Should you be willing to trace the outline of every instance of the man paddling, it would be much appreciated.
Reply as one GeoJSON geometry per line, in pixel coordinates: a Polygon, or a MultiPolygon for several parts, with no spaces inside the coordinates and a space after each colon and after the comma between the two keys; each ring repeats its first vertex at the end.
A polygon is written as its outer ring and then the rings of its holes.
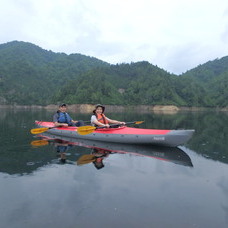
{"type": "Polygon", "coordinates": [[[67,110],[67,106],[64,102],[64,104],[59,105],[59,110],[55,113],[53,117],[53,121],[55,125],[55,126],[59,127],[60,126],[75,126],[77,127],[84,126],[84,122],[81,120],[77,121],[73,120],[70,116],[66,111],[67,110]]]}

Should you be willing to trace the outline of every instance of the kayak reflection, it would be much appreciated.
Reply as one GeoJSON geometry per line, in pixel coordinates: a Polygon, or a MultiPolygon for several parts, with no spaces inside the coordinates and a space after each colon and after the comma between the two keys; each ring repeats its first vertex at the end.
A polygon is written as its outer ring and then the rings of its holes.
{"type": "Polygon", "coordinates": [[[173,163],[186,166],[193,167],[193,165],[190,158],[184,151],[177,147],[160,147],[148,145],[134,145],[113,143],[88,140],[81,140],[67,137],[59,136],[54,136],[48,133],[44,133],[38,136],[46,140],[50,143],[54,143],[54,144],[58,150],[62,150],[63,156],[65,156],[64,150],[68,150],[69,147],[76,146],[91,148],[91,154],[83,154],[73,163],[79,166],[84,165],[91,163],[95,166],[96,169],[101,169],[105,167],[104,159],[107,159],[110,155],[118,153],[119,154],[131,154],[137,156],[143,156],[173,163]]]}

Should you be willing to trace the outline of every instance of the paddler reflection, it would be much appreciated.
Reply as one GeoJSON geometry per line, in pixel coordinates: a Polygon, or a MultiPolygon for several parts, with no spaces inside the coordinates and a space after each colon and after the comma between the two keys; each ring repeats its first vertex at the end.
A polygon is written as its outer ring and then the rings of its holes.
{"type": "Polygon", "coordinates": [[[92,154],[95,156],[95,160],[93,162],[94,166],[98,169],[100,169],[104,167],[104,163],[103,162],[104,158],[106,158],[113,152],[106,150],[102,149],[94,148],[92,154]]]}
{"type": "Polygon", "coordinates": [[[61,140],[55,140],[54,145],[56,149],[57,155],[58,158],[59,156],[59,163],[66,164],[64,163],[73,164],[82,165],[90,163],[94,163],[93,164],[98,170],[104,167],[103,159],[109,156],[112,152],[110,151],[98,148],[93,148],[90,154],[81,155],[77,161],[76,163],[73,161],[67,160],[67,155],[71,153],[67,153],[67,151],[74,146],[65,141],[61,140]]]}
{"type": "Polygon", "coordinates": [[[112,151],[98,148],[93,148],[91,154],[82,155],[77,161],[77,165],[82,165],[90,163],[94,163],[93,164],[97,170],[101,169],[105,166],[103,160],[109,156],[109,155],[113,153],[112,151]]]}
{"type": "Polygon", "coordinates": [[[66,163],[71,164],[75,164],[75,162],[68,160],[67,159],[67,154],[68,156],[67,151],[73,146],[69,144],[68,143],[61,140],[55,140],[54,143],[54,147],[56,148],[57,156],[59,159],[58,158],[59,163],[65,164],[66,163]]]}

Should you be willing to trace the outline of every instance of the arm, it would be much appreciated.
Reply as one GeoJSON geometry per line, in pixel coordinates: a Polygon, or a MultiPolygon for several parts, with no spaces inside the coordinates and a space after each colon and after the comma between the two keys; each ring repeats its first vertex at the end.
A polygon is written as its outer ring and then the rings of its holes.
{"type": "Polygon", "coordinates": [[[122,122],[115,120],[110,119],[106,117],[106,119],[107,119],[109,123],[114,124],[118,124],[125,125],[125,122],[122,122]]]}
{"type": "Polygon", "coordinates": [[[78,123],[78,121],[72,119],[71,116],[67,113],[66,113],[68,117],[70,122],[76,124],[74,123],[78,123]]]}
{"type": "Polygon", "coordinates": [[[75,120],[71,120],[72,123],[77,123],[79,122],[75,120]]]}
{"type": "Polygon", "coordinates": [[[65,126],[65,127],[69,125],[66,123],[62,123],[54,122],[54,125],[57,127],[65,126]]]}

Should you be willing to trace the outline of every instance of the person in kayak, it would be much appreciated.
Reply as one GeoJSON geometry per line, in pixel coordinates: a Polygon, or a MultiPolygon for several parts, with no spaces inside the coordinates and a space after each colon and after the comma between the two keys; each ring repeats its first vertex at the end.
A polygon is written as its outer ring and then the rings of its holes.
{"type": "Polygon", "coordinates": [[[59,104],[59,108],[58,111],[54,114],[53,119],[53,123],[54,121],[55,126],[59,127],[60,126],[74,126],[78,127],[83,126],[85,125],[83,121],[81,120],[77,121],[73,120],[70,116],[66,111],[67,109],[67,105],[65,104],[61,104],[60,106],[59,104]]]}
{"type": "Polygon", "coordinates": [[[93,115],[91,117],[91,123],[93,126],[100,127],[105,127],[109,128],[110,126],[109,124],[125,125],[125,122],[121,122],[116,120],[113,120],[108,118],[104,115],[105,107],[103,105],[99,104],[97,105],[96,105],[94,110],[93,111],[93,115]]]}

